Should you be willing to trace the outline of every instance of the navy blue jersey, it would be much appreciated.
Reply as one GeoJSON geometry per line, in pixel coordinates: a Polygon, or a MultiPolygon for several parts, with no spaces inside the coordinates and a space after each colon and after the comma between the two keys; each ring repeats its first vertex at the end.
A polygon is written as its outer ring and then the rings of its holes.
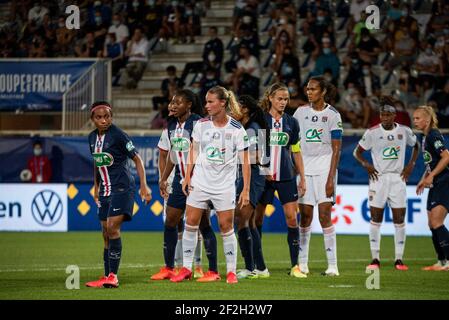
{"type": "Polygon", "coordinates": [[[132,142],[126,133],[113,124],[104,132],[103,136],[99,136],[97,129],[90,133],[88,139],[91,153],[93,156],[98,175],[100,178],[100,186],[99,195],[104,196],[109,196],[115,193],[128,192],[134,190],[135,186],[135,181],[129,169],[128,162],[128,158],[132,159],[136,156],[137,151],[132,142]]]}
{"type": "MultiPolygon", "coordinates": [[[[444,138],[441,134],[438,129],[431,129],[427,136],[423,135],[422,140],[422,149],[424,161],[427,170],[430,171],[434,169],[437,165],[441,158],[441,152],[447,149],[445,145],[444,138]]],[[[434,183],[438,183],[440,181],[449,181],[449,168],[447,167],[440,173],[434,177],[434,183]]]]}
{"type": "Polygon", "coordinates": [[[187,158],[192,138],[191,135],[196,122],[202,118],[196,114],[191,114],[187,120],[183,123],[179,123],[175,117],[168,122],[167,129],[162,134],[161,138],[158,145],[159,148],[165,151],[170,151],[171,159],[175,165],[175,174],[184,179],[187,168],[187,158]]]}
{"type": "Polygon", "coordinates": [[[299,139],[299,125],[296,119],[286,113],[284,113],[280,120],[276,121],[269,113],[265,113],[265,119],[270,130],[270,140],[269,138],[270,148],[268,148],[270,160],[270,170],[274,181],[283,181],[292,179],[297,176],[291,154],[290,147],[298,143],[299,139]]]}

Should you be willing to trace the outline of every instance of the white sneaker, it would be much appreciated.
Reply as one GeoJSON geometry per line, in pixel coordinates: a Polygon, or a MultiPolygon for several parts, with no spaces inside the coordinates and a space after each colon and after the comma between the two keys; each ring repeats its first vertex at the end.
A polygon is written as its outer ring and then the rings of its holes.
{"type": "Polygon", "coordinates": [[[237,272],[237,278],[239,279],[243,279],[247,278],[251,273],[252,275],[252,271],[251,271],[247,269],[243,269],[238,271],[237,272]]]}
{"type": "Polygon", "coordinates": [[[256,269],[252,272],[251,273],[248,277],[250,279],[268,278],[270,277],[270,274],[267,268],[263,271],[256,269]]]}
{"type": "Polygon", "coordinates": [[[300,264],[299,267],[302,273],[307,274],[305,275],[309,274],[309,269],[307,264],[300,264]]]}
{"type": "Polygon", "coordinates": [[[327,276],[339,276],[339,274],[337,266],[329,266],[327,270],[326,271],[322,273],[322,275],[327,276]]]}

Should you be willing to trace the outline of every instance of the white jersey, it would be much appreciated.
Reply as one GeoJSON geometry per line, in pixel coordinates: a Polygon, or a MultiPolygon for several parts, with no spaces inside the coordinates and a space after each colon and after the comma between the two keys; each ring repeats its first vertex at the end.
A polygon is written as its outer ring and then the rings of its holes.
{"type": "Polygon", "coordinates": [[[409,127],[395,123],[393,130],[385,130],[381,124],[373,127],[367,130],[358,144],[365,150],[371,150],[371,154],[373,161],[374,168],[381,174],[386,173],[401,173],[404,167],[406,146],[410,146],[413,147],[416,143],[416,137],[409,127]]]}
{"type": "Polygon", "coordinates": [[[330,169],[332,156],[332,139],[331,132],[335,130],[342,132],[342,122],[340,114],[335,108],[328,104],[325,107],[322,111],[316,111],[309,105],[304,106],[297,109],[293,116],[298,120],[300,131],[299,135],[302,155],[304,163],[305,175],[317,175],[328,174],[330,169]]]}
{"type": "MultiPolygon", "coordinates": [[[[168,130],[166,129],[164,129],[162,133],[159,141],[157,147],[158,145],[158,148],[165,151],[170,152],[171,146],[168,134],[168,130]]],[[[168,184],[169,193],[171,193],[171,186],[174,178],[175,172],[173,169],[170,175],[167,180],[168,184]]],[[[170,156],[170,153],[167,155],[170,156]]]]}
{"type": "Polygon", "coordinates": [[[196,123],[192,133],[193,142],[199,143],[199,152],[195,164],[191,184],[193,188],[212,193],[222,193],[227,190],[235,189],[235,183],[237,171],[238,159],[238,152],[247,149],[249,145],[248,137],[245,130],[239,122],[228,116],[228,123],[223,127],[215,127],[212,121],[208,118],[202,119],[196,123]]]}

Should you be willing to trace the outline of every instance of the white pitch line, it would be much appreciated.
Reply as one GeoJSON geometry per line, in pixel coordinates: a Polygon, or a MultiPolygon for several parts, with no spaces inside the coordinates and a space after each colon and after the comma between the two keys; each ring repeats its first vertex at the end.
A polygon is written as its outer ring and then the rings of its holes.
{"type": "MultiPolygon", "coordinates": [[[[0,269],[0,273],[17,272],[37,272],[60,271],[65,271],[67,266],[59,265],[53,265],[56,267],[36,268],[20,268],[0,269]]],[[[160,267],[162,264],[127,264],[125,263],[120,265],[120,269],[130,269],[147,268],[160,267]]],[[[101,264],[96,265],[79,266],[80,270],[93,270],[102,269],[105,267],[101,264]]],[[[435,260],[435,257],[431,258],[411,258],[405,260],[407,261],[430,261],[435,260]]],[[[346,259],[344,260],[338,260],[341,262],[370,262],[366,259],[346,259]]],[[[290,261],[279,261],[271,260],[266,262],[267,264],[290,263],[290,261]]],[[[309,260],[310,263],[323,263],[328,261],[324,259],[318,260],[309,260]]],[[[394,259],[382,259],[382,261],[394,261],[394,259]]],[[[225,261],[217,264],[220,265],[225,265],[225,261]]]]}

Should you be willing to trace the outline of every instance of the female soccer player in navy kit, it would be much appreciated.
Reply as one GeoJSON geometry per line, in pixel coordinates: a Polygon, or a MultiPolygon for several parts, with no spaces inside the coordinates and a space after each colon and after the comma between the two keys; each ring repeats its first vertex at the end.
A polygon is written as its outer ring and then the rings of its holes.
{"type": "Polygon", "coordinates": [[[428,220],[430,229],[432,233],[433,244],[438,257],[438,262],[434,265],[423,268],[423,270],[430,271],[449,271],[449,232],[444,224],[449,208],[449,199],[448,195],[449,185],[449,152],[445,144],[443,137],[438,129],[438,121],[435,112],[431,106],[420,106],[415,111],[413,115],[413,119],[415,127],[423,132],[422,143],[421,145],[426,169],[424,174],[417,186],[417,195],[422,194],[425,188],[429,188],[427,203],[428,220]]]}
{"type": "Polygon", "coordinates": [[[265,189],[260,201],[259,210],[263,214],[267,204],[272,204],[274,199],[274,192],[277,191],[283,208],[288,229],[287,240],[289,248],[291,263],[291,268],[290,275],[299,278],[303,278],[307,276],[300,272],[298,264],[299,244],[299,234],[297,216],[297,200],[304,195],[306,186],[304,171],[303,161],[299,147],[299,134],[300,130],[298,121],[291,116],[284,112],[289,102],[289,96],[288,89],[283,83],[275,83],[267,89],[261,103],[262,109],[265,110],[265,119],[270,130],[269,147],[270,153],[270,162],[269,173],[266,177],[265,189]],[[299,182],[297,185],[297,175],[299,175],[299,182]],[[292,160],[293,155],[294,164],[292,160]]]}
{"type": "Polygon", "coordinates": [[[145,169],[142,160],[132,142],[126,133],[112,123],[112,109],[110,104],[104,101],[92,103],[91,110],[91,119],[97,128],[90,133],[88,138],[90,149],[94,159],[94,198],[98,205],[98,215],[101,222],[105,247],[104,252],[104,258],[105,276],[96,281],[85,283],[89,287],[96,287],[115,288],[120,285],[117,277],[122,251],[122,245],[120,231],[121,226],[124,221],[131,221],[133,212],[135,180],[131,174],[127,164],[129,158],[134,161],[140,180],[140,197],[147,205],[151,199],[151,191],[146,182],[145,169]]]}
{"type": "MultiPolygon", "coordinates": [[[[237,273],[237,278],[266,278],[270,275],[266,267],[261,249],[260,236],[254,222],[256,205],[260,199],[265,187],[265,176],[260,173],[260,167],[265,161],[266,156],[265,154],[269,129],[265,121],[263,110],[259,107],[257,101],[248,95],[244,95],[239,98],[239,103],[242,116],[238,119],[243,125],[247,133],[249,140],[249,147],[251,167],[250,198],[250,203],[242,208],[236,207],[235,220],[238,230],[238,239],[240,247],[245,263],[245,269],[241,270],[237,273]]],[[[237,181],[237,200],[243,188],[243,181],[240,167],[239,179],[237,181]]]]}
{"type": "Polygon", "coordinates": [[[211,203],[216,211],[223,240],[223,246],[226,260],[227,274],[226,279],[227,283],[233,284],[238,282],[236,274],[237,250],[237,240],[235,236],[233,227],[234,211],[236,204],[235,196],[236,194],[235,181],[237,169],[237,156],[243,157],[243,189],[238,202],[239,206],[249,205],[250,176],[251,172],[248,154],[248,136],[240,123],[229,116],[227,112],[236,113],[232,111],[239,108],[232,92],[218,86],[210,89],[206,95],[206,107],[209,117],[203,119],[196,124],[192,133],[192,142],[189,153],[189,160],[183,186],[184,193],[188,193],[187,200],[185,230],[183,236],[183,267],[176,276],[172,277],[169,281],[178,282],[191,278],[192,270],[193,251],[196,245],[198,228],[202,213],[211,203]]]}
{"type": "MultiPolygon", "coordinates": [[[[170,156],[163,156],[167,161],[165,165],[159,182],[161,194],[164,198],[168,197],[165,223],[164,226],[164,252],[165,266],[157,273],[150,278],[153,280],[160,280],[169,279],[175,274],[174,269],[175,248],[178,240],[177,227],[183,216],[186,206],[186,197],[181,188],[182,181],[185,179],[187,167],[187,155],[190,148],[191,140],[191,134],[194,126],[201,118],[198,114],[201,107],[198,97],[190,90],[184,89],[177,92],[171,103],[171,110],[174,118],[169,119],[167,128],[163,133],[159,145],[162,154],[170,152],[170,156]],[[167,180],[171,173],[176,164],[175,175],[172,185],[173,190],[169,195],[167,192],[167,180]]],[[[209,271],[217,272],[216,243],[215,235],[210,225],[208,215],[203,215],[200,227],[201,231],[204,236],[205,244],[210,264],[209,271]]]]}

